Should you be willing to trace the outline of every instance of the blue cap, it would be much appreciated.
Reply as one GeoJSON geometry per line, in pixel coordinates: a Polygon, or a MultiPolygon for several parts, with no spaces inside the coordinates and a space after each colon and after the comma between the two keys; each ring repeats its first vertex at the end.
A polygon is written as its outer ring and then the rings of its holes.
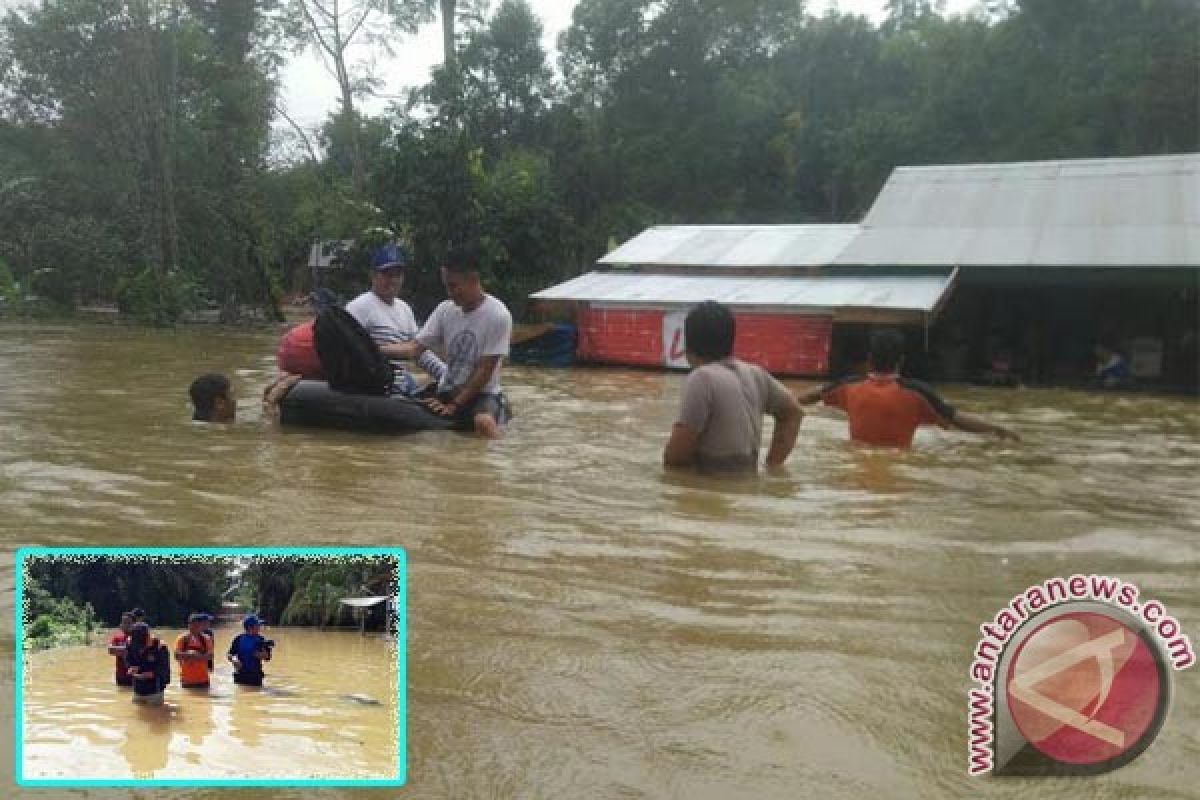
{"type": "Polygon", "coordinates": [[[264,623],[255,615],[249,615],[243,621],[244,628],[248,629],[255,626],[260,626],[264,623]]]}
{"type": "Polygon", "coordinates": [[[399,245],[392,243],[375,250],[372,255],[371,263],[374,270],[378,272],[406,267],[408,264],[406,255],[399,245]]]}
{"type": "Polygon", "coordinates": [[[206,615],[202,613],[193,613],[189,615],[188,622],[190,624],[196,622],[201,622],[206,621],[206,615]]]}

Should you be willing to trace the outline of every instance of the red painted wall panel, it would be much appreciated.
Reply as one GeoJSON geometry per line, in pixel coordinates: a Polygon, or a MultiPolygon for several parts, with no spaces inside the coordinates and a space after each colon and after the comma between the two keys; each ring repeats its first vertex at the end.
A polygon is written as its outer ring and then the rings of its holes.
{"type": "MultiPolygon", "coordinates": [[[[734,353],[741,359],[764,366],[771,372],[782,375],[823,376],[828,374],[833,322],[831,317],[740,312],[736,314],[738,329],[734,353]]],[[[614,310],[583,308],[578,317],[579,336],[578,353],[581,360],[602,363],[641,366],[662,366],[664,362],[662,331],[664,310],[614,310]]]]}
{"type": "Polygon", "coordinates": [[[763,366],[773,373],[785,375],[822,376],[828,375],[832,332],[832,318],[825,316],[811,316],[780,314],[737,313],[735,317],[737,321],[737,337],[735,343],[735,355],[743,360],[763,366]]]}
{"type": "Polygon", "coordinates": [[[578,354],[582,360],[603,363],[642,366],[663,366],[662,336],[663,310],[611,310],[587,308],[581,311],[578,325],[579,329],[578,354]]]}

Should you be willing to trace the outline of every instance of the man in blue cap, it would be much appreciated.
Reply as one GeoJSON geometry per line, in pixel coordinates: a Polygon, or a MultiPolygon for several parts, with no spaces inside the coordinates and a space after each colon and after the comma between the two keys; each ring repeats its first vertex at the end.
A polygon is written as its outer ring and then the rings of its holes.
{"type": "Polygon", "coordinates": [[[242,620],[245,632],[233,638],[226,657],[234,668],[234,682],[241,685],[254,686],[262,686],[264,675],[261,662],[271,660],[274,641],[265,639],[261,634],[262,621],[255,615],[251,615],[242,620]]]}
{"type": "MultiPolygon", "coordinates": [[[[419,329],[412,311],[408,304],[398,296],[403,285],[404,271],[407,261],[404,251],[397,245],[391,244],[374,251],[372,258],[372,287],[347,304],[346,311],[357,320],[380,347],[381,352],[391,360],[395,371],[395,386],[397,391],[404,394],[414,394],[417,389],[416,382],[404,361],[417,356],[414,340],[419,329]]],[[[418,364],[435,379],[440,379],[447,367],[435,354],[426,352],[421,354],[418,364]]]]}

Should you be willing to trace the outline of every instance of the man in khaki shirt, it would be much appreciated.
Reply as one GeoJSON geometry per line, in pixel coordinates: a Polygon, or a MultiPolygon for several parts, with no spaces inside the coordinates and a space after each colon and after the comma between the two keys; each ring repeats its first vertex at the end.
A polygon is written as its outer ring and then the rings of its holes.
{"type": "Polygon", "coordinates": [[[803,416],[800,406],[789,391],[761,367],[742,362],[732,357],[736,328],[735,318],[727,308],[713,301],[707,301],[690,311],[685,321],[686,356],[693,369],[685,381],[680,413],[664,452],[664,465],[668,467],[693,467],[706,471],[756,471],[758,463],[763,413],[775,417],[774,431],[766,459],[767,466],[780,466],[793,449],[803,416]]]}

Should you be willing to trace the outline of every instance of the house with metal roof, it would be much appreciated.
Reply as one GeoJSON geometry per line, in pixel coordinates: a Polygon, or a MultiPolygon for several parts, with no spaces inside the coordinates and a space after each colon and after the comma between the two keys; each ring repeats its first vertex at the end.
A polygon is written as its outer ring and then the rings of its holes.
{"type": "Polygon", "coordinates": [[[600,259],[594,271],[531,295],[535,301],[573,304],[579,331],[579,357],[600,363],[685,367],[681,323],[689,307],[710,298],[731,305],[739,322],[736,354],[784,375],[826,376],[861,361],[869,327],[882,324],[900,326],[911,332],[911,369],[928,376],[957,380],[992,374],[1004,364],[1026,382],[1074,382],[1089,376],[1096,343],[1125,352],[1142,379],[1180,383],[1195,382],[1197,293],[1200,283],[1200,154],[1172,156],[897,168],[860,225],[786,225],[664,226],[651,228],[600,259]]]}
{"type": "Polygon", "coordinates": [[[1033,267],[1043,274],[1066,270],[1189,270],[1200,269],[1200,154],[1143,157],[897,168],[864,218],[855,237],[830,262],[835,265],[874,266],[953,266],[998,270],[1033,267]]]}
{"type": "Polygon", "coordinates": [[[921,275],[827,275],[822,272],[859,232],[856,225],[666,226],[651,228],[602,258],[595,271],[531,295],[535,301],[574,304],[579,334],[578,356],[599,363],[686,368],[682,323],[689,308],[708,298],[730,305],[739,323],[735,354],[784,375],[827,376],[835,322],[888,322],[896,324],[924,324],[933,317],[954,284],[953,270],[921,275]]]}
{"type": "Polygon", "coordinates": [[[1162,156],[896,168],[861,224],[859,234],[833,259],[831,270],[960,270],[958,285],[932,337],[935,356],[930,373],[954,380],[989,371],[993,361],[1006,362],[1025,383],[1074,383],[1086,381],[1093,369],[1097,344],[1125,354],[1142,383],[1195,388],[1200,278],[1200,153],[1162,156]]]}

